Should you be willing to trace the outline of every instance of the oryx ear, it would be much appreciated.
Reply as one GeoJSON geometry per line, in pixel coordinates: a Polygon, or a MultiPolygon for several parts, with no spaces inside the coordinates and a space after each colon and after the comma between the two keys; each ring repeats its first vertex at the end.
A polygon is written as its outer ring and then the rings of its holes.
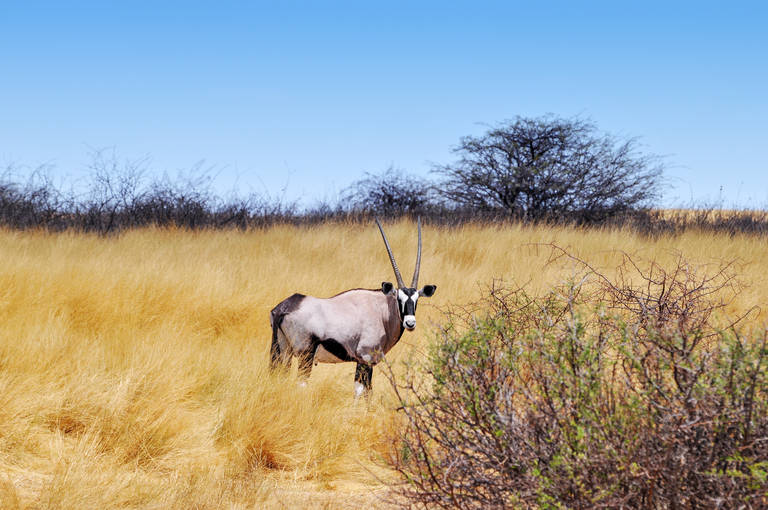
{"type": "Polygon", "coordinates": [[[388,282],[382,282],[382,292],[385,294],[389,294],[393,291],[394,287],[392,283],[388,282]]]}
{"type": "Polygon", "coordinates": [[[421,289],[419,291],[419,295],[422,296],[426,297],[430,297],[435,293],[436,289],[436,285],[426,285],[421,289]]]}

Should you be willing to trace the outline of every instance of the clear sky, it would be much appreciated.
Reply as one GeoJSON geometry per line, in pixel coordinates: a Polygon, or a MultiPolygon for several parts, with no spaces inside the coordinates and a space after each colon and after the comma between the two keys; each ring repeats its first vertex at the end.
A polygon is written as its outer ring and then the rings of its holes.
{"type": "Polygon", "coordinates": [[[452,161],[451,149],[463,135],[483,133],[485,126],[518,116],[581,115],[614,135],[639,137],[648,152],[664,155],[669,166],[663,206],[722,201],[724,206],[767,207],[768,197],[768,2],[551,2],[365,2],[198,2],[192,1],[52,2],[0,1],[0,165],[25,169],[45,163],[62,183],[84,178],[92,150],[112,147],[121,159],[149,158],[150,171],[174,175],[203,161],[216,170],[218,188],[262,192],[310,202],[332,197],[365,172],[379,172],[392,165],[414,174],[428,175],[432,164],[452,161]]]}

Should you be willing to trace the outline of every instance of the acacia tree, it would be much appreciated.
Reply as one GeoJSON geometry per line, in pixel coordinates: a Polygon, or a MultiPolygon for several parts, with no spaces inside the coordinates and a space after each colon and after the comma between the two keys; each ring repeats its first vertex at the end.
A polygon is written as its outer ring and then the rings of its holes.
{"type": "Polygon", "coordinates": [[[514,120],[505,122],[477,137],[465,136],[453,151],[460,156],[456,162],[434,169],[444,178],[437,192],[457,205],[481,212],[491,212],[531,219],[558,217],[585,222],[597,221],[628,210],[648,205],[657,197],[663,165],[659,157],[639,153],[637,139],[620,140],[599,132],[594,124],[585,120],[546,116],[537,118],[518,117],[514,120]]]}

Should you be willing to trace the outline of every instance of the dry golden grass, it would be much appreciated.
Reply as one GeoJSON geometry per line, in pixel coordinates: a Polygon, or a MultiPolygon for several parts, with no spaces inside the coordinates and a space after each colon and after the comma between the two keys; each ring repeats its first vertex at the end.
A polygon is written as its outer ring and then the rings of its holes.
{"type": "MultiPolygon", "coordinates": [[[[376,287],[393,276],[376,227],[338,224],[304,228],[282,226],[254,232],[195,232],[147,229],[105,239],[90,235],[0,231],[0,508],[356,508],[364,503],[382,507],[387,494],[380,479],[392,476],[380,462],[396,423],[386,382],[375,370],[371,407],[352,401],[353,364],[316,366],[308,386],[301,389],[292,377],[270,375],[266,364],[270,337],[268,311],[294,290],[324,297],[352,287],[376,287]]],[[[768,294],[768,266],[764,239],[691,233],[651,240],[621,230],[468,226],[452,229],[425,227],[421,283],[438,284],[437,294],[419,307],[419,328],[405,335],[389,358],[394,360],[425,345],[430,336],[430,323],[439,319],[439,305],[472,301],[492,278],[502,278],[542,290],[579,270],[565,259],[547,265],[550,249],[539,244],[553,242],[605,269],[617,264],[616,249],[664,263],[673,261],[677,253],[704,265],[737,258],[740,275],[748,285],[731,306],[732,314],[763,302],[768,294]]],[[[407,280],[415,257],[415,226],[403,221],[388,228],[389,238],[407,280]]]]}

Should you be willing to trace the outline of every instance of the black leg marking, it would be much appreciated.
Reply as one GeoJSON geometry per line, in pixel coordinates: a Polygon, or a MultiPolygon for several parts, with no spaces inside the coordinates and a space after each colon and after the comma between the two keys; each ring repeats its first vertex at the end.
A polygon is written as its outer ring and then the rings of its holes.
{"type": "Polygon", "coordinates": [[[372,374],[373,368],[372,366],[359,363],[357,363],[355,375],[355,382],[362,384],[365,389],[366,393],[371,391],[372,384],[372,374]]]}

